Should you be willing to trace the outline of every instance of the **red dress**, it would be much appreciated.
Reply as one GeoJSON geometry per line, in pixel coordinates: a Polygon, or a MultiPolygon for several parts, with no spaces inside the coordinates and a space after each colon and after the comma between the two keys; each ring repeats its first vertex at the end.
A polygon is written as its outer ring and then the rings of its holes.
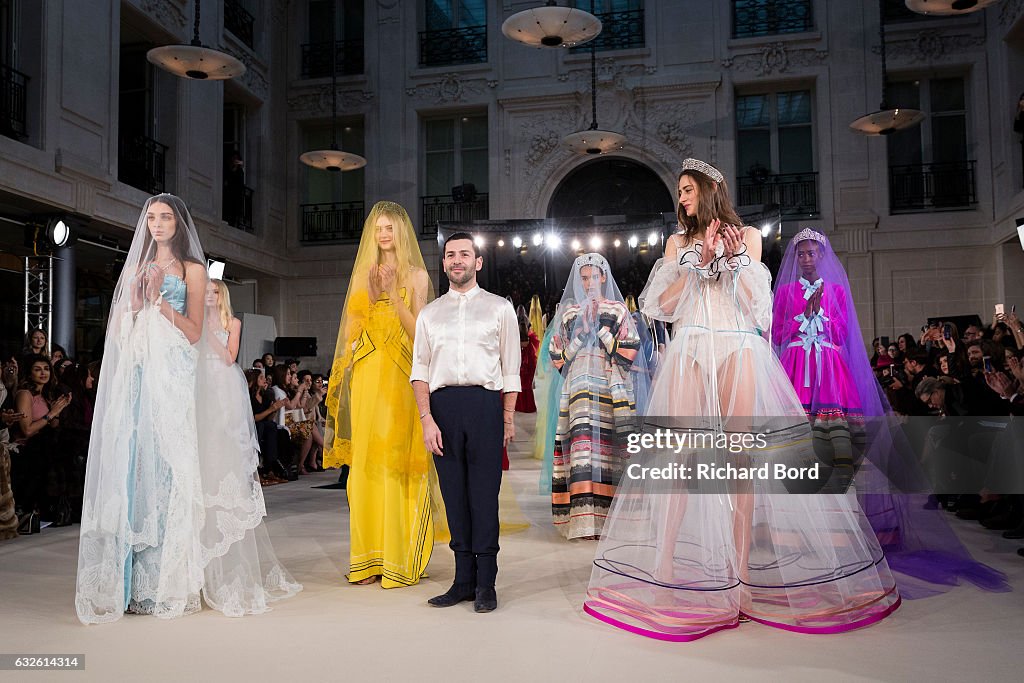
{"type": "MultiPolygon", "coordinates": [[[[521,348],[521,367],[520,371],[521,383],[521,390],[518,396],[515,408],[516,412],[533,413],[537,411],[534,397],[533,384],[534,375],[536,370],[540,340],[531,330],[528,334],[528,343],[521,348]]],[[[510,466],[506,447],[503,448],[502,469],[506,472],[510,466]]]]}
{"type": "Polygon", "coordinates": [[[522,387],[517,399],[515,408],[516,412],[533,413],[537,410],[534,397],[533,382],[537,364],[540,341],[534,332],[530,331],[528,335],[528,343],[521,348],[521,363],[520,374],[522,387]]]}

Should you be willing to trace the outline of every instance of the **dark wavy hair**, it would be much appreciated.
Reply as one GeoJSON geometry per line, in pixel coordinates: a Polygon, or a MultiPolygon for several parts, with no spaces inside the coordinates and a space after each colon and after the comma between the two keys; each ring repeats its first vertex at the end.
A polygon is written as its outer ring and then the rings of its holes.
{"type": "MultiPolygon", "coordinates": [[[[184,201],[176,196],[168,193],[164,193],[153,196],[147,201],[146,208],[157,202],[164,203],[171,207],[176,223],[174,236],[170,240],[169,247],[173,256],[181,262],[183,267],[186,262],[198,263],[205,266],[202,262],[187,255],[189,246],[186,227],[189,221],[186,217],[190,215],[184,201]]],[[[147,229],[142,249],[142,254],[144,258],[153,246],[153,240],[147,229]]]]}
{"type": "Polygon", "coordinates": [[[58,394],[57,374],[52,367],[48,358],[39,354],[33,354],[23,358],[19,370],[21,374],[18,389],[29,391],[33,396],[41,394],[48,402],[56,399],[58,394]],[[32,367],[38,363],[44,363],[50,370],[50,376],[48,381],[39,391],[36,384],[32,379],[32,367]]]}
{"type": "Polygon", "coordinates": [[[736,212],[732,202],[726,181],[716,182],[702,172],[691,169],[687,169],[679,174],[676,188],[684,176],[690,176],[697,188],[697,211],[695,216],[688,216],[677,197],[677,219],[687,241],[692,240],[695,234],[709,226],[714,219],[718,219],[724,224],[742,227],[743,222],[736,212]]]}

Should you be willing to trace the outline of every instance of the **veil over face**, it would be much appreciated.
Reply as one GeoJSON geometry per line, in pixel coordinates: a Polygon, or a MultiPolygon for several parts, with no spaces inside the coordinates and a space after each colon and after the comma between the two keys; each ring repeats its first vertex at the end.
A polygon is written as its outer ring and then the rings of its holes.
{"type": "MultiPolygon", "coordinates": [[[[370,308],[378,298],[371,295],[371,275],[386,261],[385,248],[392,249],[397,260],[396,289],[411,305],[416,273],[426,274],[426,270],[411,219],[405,209],[395,202],[382,201],[375,204],[367,216],[344,302],[326,401],[328,411],[325,434],[324,467],[349,464],[351,456],[351,384],[353,363],[374,350],[376,342],[367,331],[370,308]],[[382,217],[391,219],[391,244],[382,244],[378,237],[378,222],[382,217]]],[[[426,282],[425,290],[418,293],[422,305],[433,299],[434,291],[430,279],[421,277],[426,282]]],[[[396,362],[411,366],[411,358],[406,358],[399,348],[388,346],[394,352],[396,362]]],[[[419,467],[413,463],[390,463],[395,467],[419,467]]]]}
{"type": "Polygon", "coordinates": [[[213,607],[231,616],[266,611],[268,602],[300,590],[277,561],[261,522],[266,510],[256,471],[258,449],[244,378],[226,354],[219,310],[207,300],[208,275],[195,225],[183,201],[172,194],[152,196],[143,207],[125,263],[115,287],[105,337],[102,368],[98,383],[85,483],[75,608],[84,624],[116,620],[128,608],[169,618],[198,610],[201,596],[213,607]]]}
{"type": "MultiPolygon", "coordinates": [[[[859,464],[854,480],[860,503],[893,569],[902,574],[899,584],[903,597],[922,597],[957,585],[960,576],[987,590],[1008,590],[1004,575],[974,560],[947,523],[940,509],[927,509],[925,494],[931,489],[910,442],[872,370],[846,271],[826,235],[807,229],[798,234],[788,245],[776,280],[772,334],[773,348],[790,373],[810,418],[837,414],[858,438],[852,439],[854,460],[859,464]],[[820,290],[820,315],[808,321],[805,315],[805,303],[820,290]],[[821,380],[804,370],[813,367],[822,375],[821,380]]],[[[833,421],[831,432],[840,432],[833,421]]]]}

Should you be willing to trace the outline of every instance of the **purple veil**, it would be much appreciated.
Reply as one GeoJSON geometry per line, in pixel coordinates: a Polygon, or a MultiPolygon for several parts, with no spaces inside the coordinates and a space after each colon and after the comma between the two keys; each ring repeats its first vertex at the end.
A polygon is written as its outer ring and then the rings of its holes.
{"type": "Polygon", "coordinates": [[[950,527],[941,509],[924,509],[930,488],[914,451],[871,368],[847,274],[825,235],[807,228],[796,235],[787,248],[776,280],[772,329],[772,345],[780,360],[789,352],[791,363],[784,363],[810,417],[832,414],[862,428],[852,442],[857,473],[853,481],[861,504],[893,570],[901,574],[899,585],[902,596],[913,599],[944,591],[941,587],[958,585],[960,577],[988,591],[1010,591],[1004,574],[974,560],[950,527]],[[817,320],[806,320],[805,301],[820,288],[821,314],[817,320]],[[822,381],[804,372],[803,368],[810,368],[812,354],[822,381]],[[813,259],[813,282],[800,262],[806,263],[813,259]]]}

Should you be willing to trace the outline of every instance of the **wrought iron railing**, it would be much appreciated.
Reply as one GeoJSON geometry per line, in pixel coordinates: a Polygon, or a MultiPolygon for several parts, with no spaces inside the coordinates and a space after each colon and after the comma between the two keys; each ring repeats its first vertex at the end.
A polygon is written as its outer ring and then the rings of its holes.
{"type": "Polygon", "coordinates": [[[245,232],[254,233],[253,218],[253,212],[254,190],[246,185],[239,187],[226,187],[224,191],[222,211],[222,217],[230,225],[245,232]]]}
{"type": "MultiPolygon", "coordinates": [[[[601,51],[641,48],[645,46],[644,15],[643,8],[626,11],[600,13],[596,15],[602,23],[602,29],[599,35],[592,41],[596,50],[601,51]]],[[[590,42],[570,49],[572,53],[588,52],[590,48],[590,42]]]]}
{"type": "Polygon", "coordinates": [[[733,0],[733,38],[743,38],[792,33],[806,32],[813,29],[812,0],[733,0]]]}
{"type": "MultiPolygon", "coordinates": [[[[332,76],[332,45],[331,41],[303,44],[301,58],[301,74],[303,78],[316,78],[332,76]]],[[[350,40],[346,41],[336,41],[334,45],[333,56],[338,75],[355,75],[362,74],[364,69],[364,43],[360,40],[350,40]]]]}
{"type": "Polygon", "coordinates": [[[119,139],[118,168],[118,180],[124,183],[153,194],[163,192],[165,188],[165,176],[166,154],[168,147],[142,134],[123,136],[119,139]]]}
{"type": "Polygon", "coordinates": [[[250,48],[254,48],[254,17],[245,8],[240,0],[225,0],[224,9],[224,20],[225,28],[232,33],[250,48]]]}
{"type": "Polygon", "coordinates": [[[26,94],[29,77],[23,73],[5,65],[0,64],[0,134],[11,137],[27,137],[27,99],[26,94]]]}
{"type": "Polygon", "coordinates": [[[472,27],[421,31],[419,35],[419,66],[437,66],[461,64],[482,63],[487,61],[487,29],[486,25],[472,27]]]}
{"type": "Polygon", "coordinates": [[[739,206],[768,205],[773,204],[778,205],[782,216],[788,218],[816,216],[819,212],[817,192],[818,172],[809,173],[765,175],[761,176],[746,176],[738,178],[738,202],[739,206]]]}
{"type": "Polygon", "coordinates": [[[973,159],[967,161],[911,165],[891,166],[889,172],[890,212],[894,214],[968,209],[978,203],[975,163],[973,159]]]}
{"type": "Polygon", "coordinates": [[[360,240],[364,219],[364,201],[354,201],[351,202],[315,203],[302,205],[301,242],[306,243],[315,243],[353,241],[360,240]]]}
{"type": "Polygon", "coordinates": [[[426,235],[435,234],[438,222],[465,222],[475,220],[485,220],[489,218],[489,205],[487,193],[478,193],[471,200],[463,201],[455,201],[451,195],[421,196],[422,217],[421,234],[426,235]]]}

